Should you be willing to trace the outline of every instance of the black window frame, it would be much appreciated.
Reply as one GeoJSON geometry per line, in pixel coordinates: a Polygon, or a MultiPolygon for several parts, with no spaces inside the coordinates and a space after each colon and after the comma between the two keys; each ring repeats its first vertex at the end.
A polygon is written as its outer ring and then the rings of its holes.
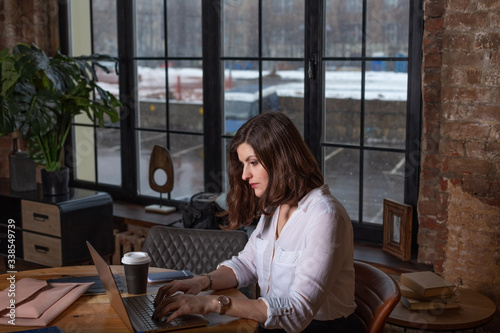
{"type": "MultiPolygon", "coordinates": [[[[223,190],[223,142],[226,137],[222,132],[223,85],[213,82],[224,82],[223,61],[231,59],[222,57],[221,0],[202,0],[202,40],[204,124],[203,138],[205,155],[211,158],[204,158],[204,168],[205,190],[215,192],[223,190]]],[[[136,72],[134,62],[140,58],[134,56],[134,0],[119,0],[117,7],[118,32],[120,97],[123,104],[120,126],[121,136],[122,186],[115,186],[71,180],[72,186],[109,192],[115,199],[144,204],[154,203],[154,199],[137,195],[137,178],[135,110],[137,102],[134,96],[136,72]]],[[[423,10],[421,1],[410,0],[409,35],[408,56],[404,58],[382,58],[387,61],[408,60],[408,86],[406,144],[405,149],[391,149],[368,147],[362,149],[404,152],[406,159],[404,197],[404,202],[417,208],[420,166],[421,110],[421,81],[423,10]]],[[[305,6],[304,69],[311,65],[315,76],[308,80],[306,72],[304,103],[304,139],[321,165],[323,160],[323,148],[330,145],[323,142],[322,133],[319,129],[323,128],[323,99],[324,81],[322,77],[324,61],[333,59],[323,56],[324,42],[325,0],[307,0],[305,6]]],[[[382,227],[360,222],[353,224],[357,240],[379,243],[382,241],[382,227]]],[[[68,53],[70,43],[68,29],[69,25],[68,4],[62,0],[59,5],[61,52],[68,53]]],[[[412,242],[415,251],[418,223],[413,223],[412,242]]],[[[366,23],[367,0],[362,0],[363,16],[366,23]]],[[[345,59],[348,60],[361,60],[364,65],[367,61],[367,57],[345,59]]],[[[363,185],[361,180],[360,185],[360,201],[363,185]]],[[[67,149],[71,151],[71,137],[67,149]]],[[[365,38],[365,26],[363,26],[363,41],[365,38]]],[[[416,208],[413,218],[417,222],[416,208]]],[[[364,164],[361,155],[360,165],[364,164]]],[[[173,201],[168,204],[179,204],[173,201]]],[[[258,22],[260,30],[262,22],[258,22]]]]}

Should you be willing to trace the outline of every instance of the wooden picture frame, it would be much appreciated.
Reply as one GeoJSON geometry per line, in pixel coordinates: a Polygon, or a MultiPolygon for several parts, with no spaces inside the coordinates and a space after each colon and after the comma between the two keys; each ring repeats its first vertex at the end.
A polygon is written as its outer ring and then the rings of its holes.
{"type": "Polygon", "coordinates": [[[411,260],[411,242],[412,224],[413,208],[411,205],[399,203],[388,199],[384,199],[383,240],[383,250],[405,261],[411,260]]]}

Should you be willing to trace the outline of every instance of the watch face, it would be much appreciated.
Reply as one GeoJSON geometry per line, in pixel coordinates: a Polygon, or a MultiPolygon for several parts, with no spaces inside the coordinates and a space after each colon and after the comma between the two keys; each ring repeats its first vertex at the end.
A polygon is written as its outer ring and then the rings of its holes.
{"type": "Polygon", "coordinates": [[[222,306],[226,306],[230,303],[230,299],[227,297],[223,295],[220,295],[219,298],[219,302],[220,302],[222,306]]]}
{"type": "Polygon", "coordinates": [[[218,301],[221,306],[221,308],[219,314],[224,315],[227,309],[227,308],[230,304],[230,300],[227,296],[221,295],[219,295],[218,300],[218,301]]]}

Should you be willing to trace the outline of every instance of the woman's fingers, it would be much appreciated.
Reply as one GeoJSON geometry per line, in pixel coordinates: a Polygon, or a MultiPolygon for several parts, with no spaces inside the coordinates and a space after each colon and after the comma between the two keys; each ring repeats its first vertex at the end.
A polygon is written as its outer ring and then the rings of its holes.
{"type": "Polygon", "coordinates": [[[154,303],[154,305],[156,308],[161,301],[166,295],[168,291],[169,287],[169,285],[168,284],[159,288],[159,289],[155,298],[154,303]]]}
{"type": "Polygon", "coordinates": [[[199,296],[184,294],[180,294],[182,295],[177,295],[163,298],[158,304],[153,314],[153,318],[157,320],[163,318],[168,314],[167,321],[170,321],[184,314],[203,314],[207,313],[207,302],[209,301],[206,296],[199,296]]]}
{"type": "MultiPolygon", "coordinates": [[[[175,311],[175,306],[172,301],[174,301],[172,297],[168,297],[170,298],[165,298],[159,302],[158,306],[156,306],[155,310],[153,313],[153,319],[158,320],[164,317],[170,312],[175,311]]],[[[167,317],[167,321],[169,321],[168,319],[167,317]]]]}
{"type": "Polygon", "coordinates": [[[166,320],[168,322],[176,318],[181,315],[186,313],[190,313],[189,311],[185,311],[190,307],[186,307],[187,303],[177,296],[169,296],[171,297],[166,297],[160,301],[153,314],[153,319],[158,320],[164,317],[169,314],[166,320]]]}
{"type": "Polygon", "coordinates": [[[159,288],[157,295],[155,299],[155,306],[157,306],[162,299],[170,296],[180,291],[181,292],[191,294],[197,294],[201,291],[199,285],[194,278],[187,280],[176,280],[169,283],[159,288]]]}

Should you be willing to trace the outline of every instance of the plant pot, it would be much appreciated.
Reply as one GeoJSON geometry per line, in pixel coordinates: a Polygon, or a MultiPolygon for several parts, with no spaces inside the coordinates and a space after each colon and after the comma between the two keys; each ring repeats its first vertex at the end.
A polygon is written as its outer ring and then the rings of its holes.
{"type": "Polygon", "coordinates": [[[69,168],[65,167],[55,171],[48,171],[44,169],[41,170],[42,190],[44,195],[53,196],[67,194],[69,191],[69,168]]]}

